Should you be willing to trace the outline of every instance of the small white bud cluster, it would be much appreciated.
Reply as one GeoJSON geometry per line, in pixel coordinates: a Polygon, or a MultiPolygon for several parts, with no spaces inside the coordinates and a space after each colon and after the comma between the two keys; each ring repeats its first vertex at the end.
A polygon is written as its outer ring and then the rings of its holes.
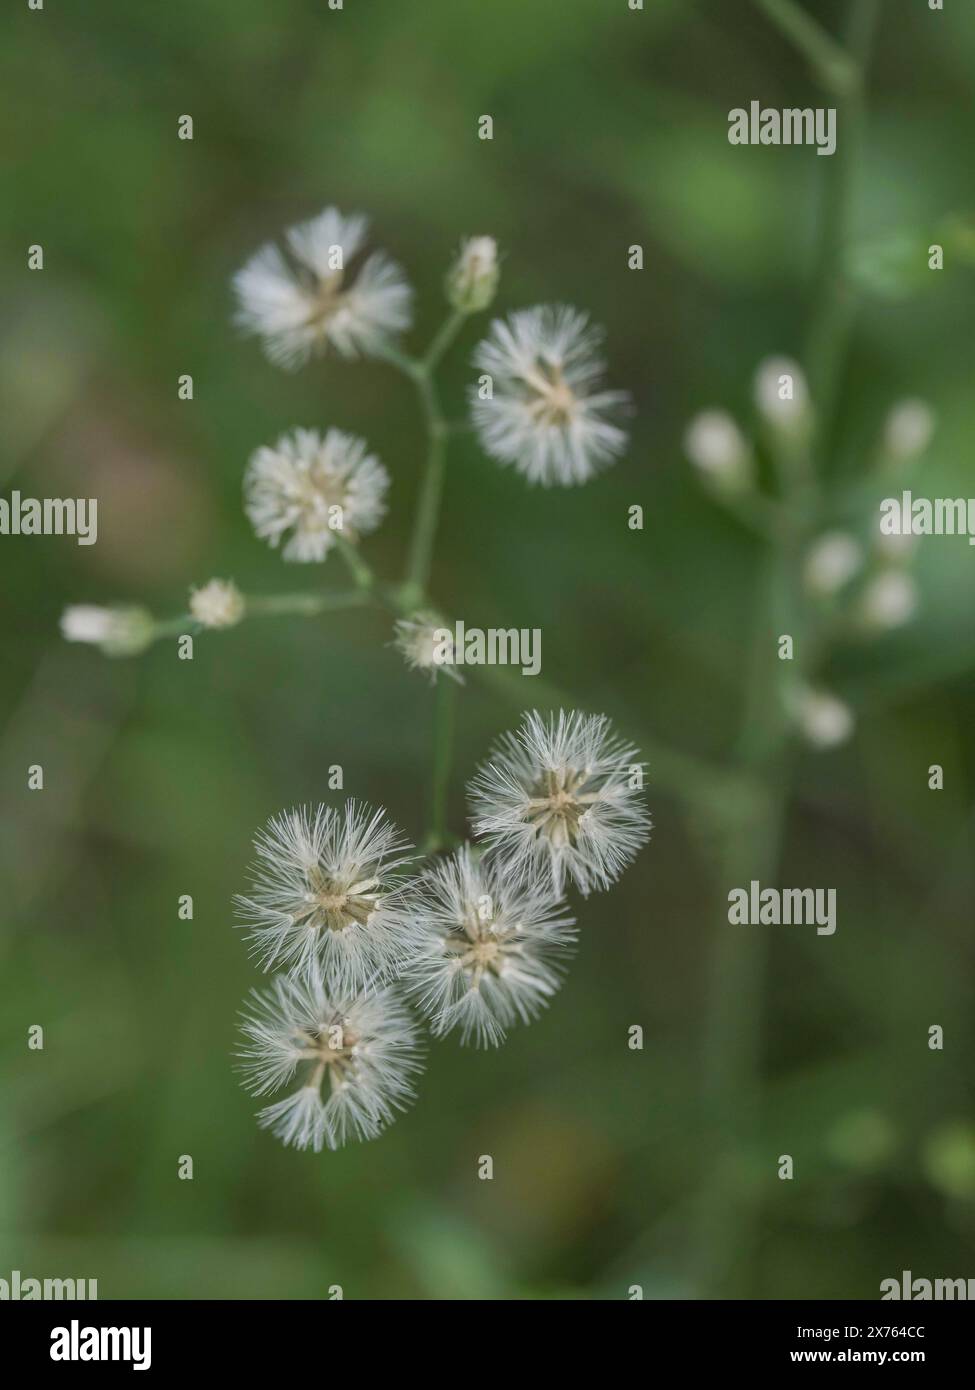
{"type": "Polygon", "coordinates": [[[214,578],[201,588],[192,589],[190,596],[190,614],[205,629],[218,629],[230,627],[239,623],[245,615],[246,605],[242,594],[233,582],[214,578]]]}

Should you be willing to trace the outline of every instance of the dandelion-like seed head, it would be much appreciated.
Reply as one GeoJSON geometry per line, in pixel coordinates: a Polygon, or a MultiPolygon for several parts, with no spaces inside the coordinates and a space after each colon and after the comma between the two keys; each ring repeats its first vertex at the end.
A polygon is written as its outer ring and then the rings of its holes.
{"type": "Polygon", "coordinates": [[[504,1040],[506,1029],[518,1021],[530,1022],[559,988],[567,954],[575,941],[574,920],[557,898],[547,873],[526,880],[514,874],[496,857],[477,858],[467,845],[426,873],[421,885],[422,912],[429,939],[407,980],[411,993],[430,1020],[433,1033],[439,1037],[458,1027],[463,1044],[472,1039],[479,1045],[496,1045],[504,1040]]]}
{"type": "Polygon", "coordinates": [[[356,991],[375,980],[388,980],[398,975],[412,956],[421,937],[412,892],[401,871],[412,858],[410,845],[383,812],[349,799],[340,811],[322,806],[292,810],[273,818],[255,840],[257,859],[251,893],[237,899],[239,914],[247,927],[252,947],[267,969],[281,965],[300,974],[320,970],[327,988],[340,992],[356,991]]]}
{"type": "Polygon", "coordinates": [[[365,1140],[377,1136],[414,1097],[413,1081],[421,1066],[416,1025],[393,990],[347,997],[329,992],[316,974],[301,980],[279,975],[266,992],[254,992],[242,1026],[245,1041],[240,1056],[244,1083],[257,1096],[269,1095],[294,1082],[290,1094],[260,1110],[257,1121],[288,1145],[319,1151],[325,1146],[333,1150],[348,1140],[365,1140]]]}
{"type": "Polygon", "coordinates": [[[259,448],[250,460],[244,479],[245,509],[257,535],[276,547],[284,540],[282,555],[287,562],[323,562],[339,535],[351,542],[376,529],[385,514],[385,499],[390,476],[362,439],[332,428],[323,437],[316,430],[298,429],[281,437],[275,445],[259,448]]]}
{"type": "Polygon", "coordinates": [[[464,240],[459,254],[447,277],[447,297],[451,305],[461,313],[468,314],[479,312],[488,307],[495,295],[499,279],[498,248],[494,238],[487,236],[479,236],[464,240]]]}
{"type": "Polygon", "coordinates": [[[402,655],[408,667],[426,673],[433,684],[441,671],[463,685],[463,677],[455,668],[455,639],[452,631],[438,614],[430,610],[424,610],[395,622],[393,644],[402,655]]]}
{"type": "Polygon", "coordinates": [[[614,734],[607,716],[591,716],[575,712],[544,717],[536,711],[526,714],[518,731],[504,735],[469,787],[475,832],[522,877],[546,871],[558,897],[568,879],[585,895],[612,885],[649,837],[650,821],[642,799],[643,765],[635,748],[614,734]]]}
{"type": "Polygon", "coordinates": [[[489,335],[476,350],[475,365],[490,378],[491,397],[481,400],[481,387],[472,388],[472,418],[484,450],[502,464],[511,465],[531,482],[545,485],[579,485],[616,460],[626,448],[627,435],[613,420],[628,403],[627,393],[602,389],[603,362],[598,353],[603,331],[590,325],[586,315],[568,306],[542,306],[516,312],[505,320],[494,320],[489,335]]]}
{"type": "Polygon", "coordinates": [[[411,291],[399,266],[379,251],[363,257],[368,221],[361,215],[346,217],[331,206],[315,218],[291,228],[285,236],[286,253],[271,242],[252,257],[233,279],[239,305],[237,321],[244,330],[259,335],[269,360],[287,369],[294,369],[330,346],[345,358],[380,354],[390,337],[411,326],[411,291]]]}
{"type": "Polygon", "coordinates": [[[205,628],[216,629],[234,626],[242,620],[245,614],[245,600],[234,582],[214,578],[202,587],[190,590],[190,612],[193,618],[205,628]]]}
{"type": "Polygon", "coordinates": [[[95,645],[107,656],[120,657],[137,655],[146,650],[153,640],[155,626],[152,616],[146,609],[136,606],[103,607],[92,605],[75,605],[67,607],[61,618],[60,625],[62,636],[69,641],[95,645]]]}

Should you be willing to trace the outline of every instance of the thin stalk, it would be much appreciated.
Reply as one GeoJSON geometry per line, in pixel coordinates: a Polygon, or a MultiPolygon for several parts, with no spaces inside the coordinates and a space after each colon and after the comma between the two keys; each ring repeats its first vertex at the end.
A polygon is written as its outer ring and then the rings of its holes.
{"type": "Polygon", "coordinates": [[[853,90],[859,85],[861,74],[858,63],[828,31],[795,0],[754,0],[767,17],[806,59],[820,83],[829,91],[839,95],[853,90]]]}
{"type": "MultiPolygon", "coordinates": [[[[813,655],[813,641],[806,642],[807,607],[800,592],[799,558],[812,511],[815,478],[784,466],[785,521],[773,538],[759,608],[736,763],[743,774],[754,779],[756,799],[748,814],[729,808],[716,893],[716,926],[702,1076],[702,1144],[709,1163],[702,1190],[694,1256],[697,1293],[702,1297],[719,1296],[732,1288],[742,1297],[752,1254],[760,1194],[767,1172],[756,1171],[754,1150],[760,1106],[760,1065],[768,939],[758,926],[733,927],[726,921],[728,888],[776,876],[792,778],[792,746],[782,687],[784,673],[794,680],[813,655]],[[794,637],[795,659],[786,673],[775,652],[775,636],[784,632],[794,637]]],[[[847,124],[842,137],[849,148],[825,203],[821,250],[821,278],[834,292],[818,296],[809,341],[815,345],[813,381],[821,438],[828,437],[850,320],[838,311],[841,259],[848,227],[863,113],[862,81],[877,13],[877,0],[855,0],[849,32],[851,54],[844,51],[794,0],[755,0],[805,54],[828,89],[843,92],[847,124]]]]}
{"type": "Polygon", "coordinates": [[[371,589],[374,584],[374,575],[368,564],[364,561],[353,543],[340,534],[336,534],[336,540],[338,549],[358,589],[365,591],[371,589]]]}
{"type": "Polygon", "coordinates": [[[312,617],[325,613],[363,605],[369,602],[369,594],[363,589],[322,593],[314,592],[249,597],[245,599],[245,616],[268,616],[291,615],[312,617]]]}
{"type": "MultiPolygon", "coordinates": [[[[828,429],[834,417],[839,379],[857,305],[856,293],[845,276],[843,264],[851,236],[855,210],[854,195],[860,165],[866,110],[862,83],[841,98],[837,111],[837,150],[827,171],[824,212],[813,298],[817,308],[810,327],[806,353],[818,419],[817,448],[821,455],[829,443],[828,429]]],[[[879,12],[879,0],[860,0],[851,13],[846,36],[861,72],[867,70],[879,12]]]]}
{"type": "Polygon", "coordinates": [[[448,845],[448,794],[456,714],[456,701],[457,683],[447,675],[437,678],[434,719],[434,739],[431,814],[431,829],[425,843],[426,850],[432,853],[448,845]]]}
{"type": "Polygon", "coordinates": [[[422,361],[422,365],[427,374],[431,375],[436,369],[468,316],[460,311],[454,311],[445,321],[438,331],[422,361]]]}
{"type": "Polygon", "coordinates": [[[419,604],[428,584],[443,492],[446,457],[447,429],[432,375],[424,368],[415,378],[427,428],[428,450],[414,522],[409,551],[405,582],[419,604]]]}

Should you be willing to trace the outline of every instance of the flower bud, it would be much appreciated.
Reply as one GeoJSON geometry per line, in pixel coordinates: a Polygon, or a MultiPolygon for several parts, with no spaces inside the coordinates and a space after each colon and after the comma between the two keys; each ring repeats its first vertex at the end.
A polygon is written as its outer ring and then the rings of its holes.
{"type": "Polygon", "coordinates": [[[449,271],[447,279],[447,297],[453,308],[464,314],[472,314],[488,307],[495,295],[499,278],[499,270],[496,241],[490,236],[478,236],[464,241],[457,259],[449,271]]]}
{"type": "Polygon", "coordinates": [[[804,566],[804,581],[809,592],[822,596],[830,596],[842,589],[862,566],[863,560],[862,548],[854,537],[846,533],[837,531],[823,534],[814,543],[807,554],[804,566]]]}
{"type": "Polygon", "coordinates": [[[234,626],[241,621],[245,614],[245,600],[233,582],[212,578],[204,587],[190,590],[190,612],[193,618],[205,628],[216,629],[234,626]]]}
{"type": "Polygon", "coordinates": [[[788,357],[769,357],[759,364],[754,381],[754,400],[760,414],[772,427],[787,433],[794,432],[804,424],[809,412],[809,394],[805,375],[797,363],[788,357]]]}
{"type": "Polygon", "coordinates": [[[107,656],[119,657],[137,655],[151,644],[154,634],[154,622],[150,613],[145,609],[137,606],[108,608],[91,605],[75,605],[67,608],[61,618],[61,631],[65,640],[95,645],[107,656]]]}
{"type": "Polygon", "coordinates": [[[834,747],[846,741],[852,734],[855,724],[855,717],[848,705],[826,690],[803,686],[794,698],[793,713],[797,726],[806,740],[815,747],[822,750],[834,747]]]}
{"type": "Polygon", "coordinates": [[[911,398],[897,403],[888,414],[884,429],[884,451],[890,460],[896,462],[906,462],[919,456],[927,449],[936,426],[933,413],[925,402],[919,399],[911,398]]]}
{"type": "Polygon", "coordinates": [[[727,412],[715,409],[702,412],[692,419],[685,434],[684,441],[685,452],[692,465],[711,482],[729,490],[739,491],[749,486],[752,480],[751,458],[748,446],[735,420],[727,412]]]}
{"type": "Polygon", "coordinates": [[[859,614],[864,627],[876,631],[886,631],[903,625],[911,620],[917,611],[919,600],[917,586],[912,576],[900,569],[889,569],[879,574],[868,584],[861,597],[859,614]]]}

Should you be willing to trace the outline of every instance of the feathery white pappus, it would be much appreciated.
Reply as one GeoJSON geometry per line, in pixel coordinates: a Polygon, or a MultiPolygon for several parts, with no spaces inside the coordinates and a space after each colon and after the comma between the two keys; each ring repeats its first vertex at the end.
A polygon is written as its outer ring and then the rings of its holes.
{"type": "Polygon", "coordinates": [[[318,431],[299,428],[281,437],[274,446],[259,448],[251,458],[244,479],[245,511],[257,535],[275,547],[287,536],[282,552],[284,560],[302,563],[323,561],[339,535],[351,542],[376,529],[385,514],[385,496],[390,482],[388,473],[361,438],[330,428],[323,437],[318,431]]]}
{"type": "Polygon", "coordinates": [[[421,912],[429,939],[404,980],[409,993],[429,1019],[435,1037],[459,1028],[463,1044],[473,1038],[478,1046],[499,1045],[507,1029],[518,1021],[529,1023],[556,993],[576,937],[574,920],[554,892],[548,874],[526,879],[512,873],[498,857],[477,858],[467,844],[428,871],[420,882],[421,912]]]}
{"type": "Polygon", "coordinates": [[[348,1141],[375,1138],[414,1099],[414,1079],[422,1067],[416,1024],[393,990],[387,989],[349,998],[329,993],[317,972],[300,980],[285,976],[276,977],[267,991],[252,991],[251,1005],[242,1025],[245,1042],[239,1055],[244,1083],[258,1097],[271,1094],[295,1081],[292,1092],[258,1112],[258,1122],[287,1144],[300,1149],[335,1149],[348,1141]]]}
{"type": "Polygon", "coordinates": [[[349,799],[341,809],[300,807],[273,817],[255,840],[257,858],[251,892],[235,899],[253,951],[268,970],[280,966],[294,973],[321,972],[327,990],[344,994],[364,988],[367,982],[385,982],[397,976],[415,953],[422,938],[411,887],[401,871],[413,858],[411,846],[383,812],[349,799]]]}
{"type": "Polygon", "coordinates": [[[649,837],[651,823],[642,798],[642,763],[636,748],[613,733],[608,717],[561,711],[546,718],[535,710],[525,715],[518,731],[503,735],[468,787],[475,834],[509,862],[513,872],[526,876],[546,870],[559,897],[568,879],[585,895],[612,885],[649,837]]]}
{"type": "Polygon", "coordinates": [[[323,354],[329,345],[345,358],[380,354],[389,337],[410,327],[412,291],[398,265],[378,250],[362,259],[369,221],[362,215],[346,216],[331,206],[314,218],[291,228],[284,236],[288,255],[272,242],[261,248],[234,277],[233,285],[240,305],[235,321],[246,331],[260,336],[267,358],[289,371],[303,365],[313,353],[323,354]]]}
{"type": "Polygon", "coordinates": [[[410,617],[397,619],[394,625],[394,637],[392,645],[400,652],[409,668],[427,674],[432,685],[441,671],[460,684],[464,684],[464,678],[456,669],[454,662],[454,639],[452,630],[446,625],[444,619],[432,610],[422,610],[410,617]]]}
{"type": "Polygon", "coordinates": [[[474,355],[475,366],[491,378],[491,398],[481,400],[477,386],[471,389],[472,419],[484,450],[501,463],[513,466],[532,483],[567,486],[581,484],[617,459],[627,446],[627,433],[612,421],[628,406],[627,392],[601,389],[604,364],[598,350],[603,337],[602,330],[589,324],[588,316],[570,306],[537,306],[512,313],[506,320],[496,319],[474,355]]]}
{"type": "Polygon", "coordinates": [[[61,635],[68,641],[85,643],[97,646],[106,656],[138,655],[149,646],[153,638],[154,623],[151,615],[146,609],[135,606],[104,607],[84,604],[68,606],[64,611],[60,621],[61,635]]]}
{"type": "Polygon", "coordinates": [[[191,589],[189,605],[191,616],[206,629],[219,629],[234,626],[242,620],[246,611],[246,602],[234,582],[213,578],[201,587],[191,589]]]}

